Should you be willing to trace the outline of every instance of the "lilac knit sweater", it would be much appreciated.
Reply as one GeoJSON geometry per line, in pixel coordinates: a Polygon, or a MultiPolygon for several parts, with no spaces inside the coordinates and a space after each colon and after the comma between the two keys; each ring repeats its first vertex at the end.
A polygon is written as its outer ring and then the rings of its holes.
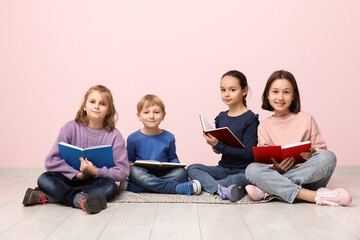
{"type": "Polygon", "coordinates": [[[78,172],[78,171],[67,164],[64,160],[60,158],[58,143],[62,141],[76,146],[82,148],[103,145],[112,145],[113,149],[114,163],[115,167],[109,168],[104,167],[97,169],[97,177],[107,177],[117,181],[123,181],[129,176],[129,166],[127,152],[125,145],[125,142],[120,132],[116,129],[110,132],[104,129],[98,130],[93,130],[82,124],[79,124],[74,121],[70,121],[61,128],[59,135],[45,161],[45,168],[49,171],[60,172],[69,179],[73,179],[78,172]]]}

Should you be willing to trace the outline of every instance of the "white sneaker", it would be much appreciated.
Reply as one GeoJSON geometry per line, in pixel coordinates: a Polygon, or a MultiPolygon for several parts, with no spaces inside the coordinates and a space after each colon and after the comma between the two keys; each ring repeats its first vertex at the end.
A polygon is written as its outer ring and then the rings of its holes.
{"type": "Polygon", "coordinates": [[[197,180],[192,180],[193,186],[193,194],[197,194],[196,195],[200,194],[202,190],[201,183],[197,180]]]}
{"type": "Polygon", "coordinates": [[[118,189],[119,193],[121,191],[126,191],[128,184],[128,179],[125,180],[120,182],[118,189]]]}

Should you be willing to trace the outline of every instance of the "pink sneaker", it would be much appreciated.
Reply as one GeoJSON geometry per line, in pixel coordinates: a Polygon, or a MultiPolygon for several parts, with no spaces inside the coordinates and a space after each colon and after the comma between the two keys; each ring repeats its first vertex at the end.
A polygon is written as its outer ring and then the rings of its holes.
{"type": "Polygon", "coordinates": [[[315,201],[317,205],[324,205],[337,206],[342,205],[340,206],[345,206],[349,205],[352,201],[352,199],[349,193],[345,190],[341,188],[339,188],[332,190],[325,188],[320,188],[317,190],[317,194],[315,198],[315,201]]]}
{"type": "Polygon", "coordinates": [[[262,190],[256,186],[254,185],[247,185],[245,188],[248,194],[252,200],[257,201],[263,200],[267,198],[267,197],[271,197],[272,195],[262,190]]]}

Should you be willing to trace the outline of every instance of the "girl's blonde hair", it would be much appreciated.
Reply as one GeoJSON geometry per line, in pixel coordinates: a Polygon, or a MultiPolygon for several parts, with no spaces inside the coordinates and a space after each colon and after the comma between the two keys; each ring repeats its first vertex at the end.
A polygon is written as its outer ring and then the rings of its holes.
{"type": "Polygon", "coordinates": [[[158,105],[162,110],[165,114],[165,106],[163,102],[158,96],[150,94],[147,94],[139,101],[137,105],[137,110],[139,114],[144,108],[151,107],[155,105],[158,105]]]}
{"type": "Polygon", "coordinates": [[[117,116],[118,116],[113,102],[113,98],[110,90],[104,86],[102,85],[97,85],[92,87],[85,93],[84,100],[78,111],[76,115],[75,120],[77,123],[82,123],[87,126],[89,122],[86,111],[84,111],[87,99],[90,94],[95,91],[99,91],[103,96],[105,96],[107,103],[109,107],[108,112],[105,117],[103,123],[103,128],[107,129],[110,132],[115,129],[115,124],[117,120],[117,116]]]}

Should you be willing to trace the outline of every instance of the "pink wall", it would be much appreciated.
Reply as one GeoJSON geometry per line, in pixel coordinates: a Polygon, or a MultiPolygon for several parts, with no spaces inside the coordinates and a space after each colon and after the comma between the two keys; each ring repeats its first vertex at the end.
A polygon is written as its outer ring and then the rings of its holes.
{"type": "Polygon", "coordinates": [[[267,78],[274,70],[283,69],[291,71],[297,78],[302,99],[302,109],[314,115],[330,148],[338,155],[338,165],[359,165],[356,143],[359,135],[359,123],[360,29],[360,2],[356,0],[282,1],[86,1],[20,1],[2,0],[0,4],[0,79],[1,83],[0,154],[0,167],[13,166],[41,166],[62,125],[73,118],[82,100],[83,95],[90,86],[100,83],[109,87],[113,92],[117,109],[120,116],[117,126],[125,137],[142,126],[136,118],[136,103],[146,93],[158,94],[166,103],[167,115],[162,127],[174,133],[176,137],[178,154],[182,161],[189,164],[197,162],[215,165],[219,159],[219,155],[214,154],[203,139],[198,115],[202,113],[209,121],[227,107],[220,101],[219,80],[221,75],[232,68],[243,71],[248,78],[252,93],[248,101],[251,109],[263,119],[271,114],[260,109],[260,97],[267,78]]]}

